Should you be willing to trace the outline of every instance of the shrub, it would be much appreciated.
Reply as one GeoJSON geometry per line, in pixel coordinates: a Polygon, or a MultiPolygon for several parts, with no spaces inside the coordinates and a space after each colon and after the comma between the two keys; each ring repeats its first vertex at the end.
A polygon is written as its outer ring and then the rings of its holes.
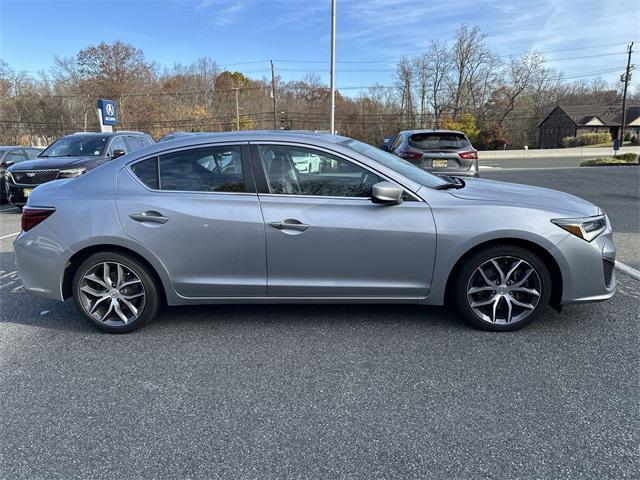
{"type": "Polygon", "coordinates": [[[583,133],[579,134],[575,137],[566,137],[562,139],[562,143],[565,148],[569,147],[573,147],[606,143],[610,143],[612,140],[610,133],[606,132],[596,132],[594,133],[583,133]]]}
{"type": "Polygon", "coordinates": [[[615,157],[607,157],[591,159],[585,160],[581,162],[580,166],[605,166],[628,165],[638,165],[637,155],[634,153],[624,153],[626,154],[621,154],[615,157]]]}

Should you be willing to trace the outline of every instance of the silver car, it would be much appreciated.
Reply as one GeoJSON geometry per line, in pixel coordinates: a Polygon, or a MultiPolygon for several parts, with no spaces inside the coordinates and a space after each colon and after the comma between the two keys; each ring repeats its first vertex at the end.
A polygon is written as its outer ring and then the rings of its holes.
{"type": "Polygon", "coordinates": [[[477,151],[472,145],[464,133],[460,131],[437,129],[424,129],[420,130],[401,131],[386,150],[432,173],[443,176],[470,177],[479,177],[479,172],[477,151]]]}
{"type": "Polygon", "coordinates": [[[552,190],[472,178],[453,181],[433,175],[389,153],[345,137],[313,133],[241,132],[182,137],[127,154],[76,178],[50,182],[37,187],[29,197],[22,219],[22,231],[14,243],[17,263],[24,286],[30,292],[58,301],[73,297],[81,314],[92,324],[111,333],[131,332],[156,316],[163,305],[227,303],[405,303],[439,305],[449,302],[471,323],[487,330],[514,330],[528,324],[548,306],[606,300],[614,294],[616,283],[613,269],[615,253],[608,217],[596,206],[574,196],[552,190]]]}

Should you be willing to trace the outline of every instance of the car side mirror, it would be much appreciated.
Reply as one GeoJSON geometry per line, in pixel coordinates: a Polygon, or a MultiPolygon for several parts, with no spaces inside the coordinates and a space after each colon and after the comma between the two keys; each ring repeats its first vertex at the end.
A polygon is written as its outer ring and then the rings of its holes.
{"type": "Polygon", "coordinates": [[[112,155],[112,159],[118,158],[119,157],[125,155],[126,152],[124,150],[120,149],[117,149],[113,151],[112,155]]]}
{"type": "Polygon", "coordinates": [[[390,182],[385,181],[374,184],[372,187],[371,201],[376,204],[389,205],[396,205],[402,203],[404,193],[403,189],[390,182]]]}
{"type": "Polygon", "coordinates": [[[15,162],[12,160],[6,160],[0,165],[3,167],[8,167],[12,166],[15,162]]]}

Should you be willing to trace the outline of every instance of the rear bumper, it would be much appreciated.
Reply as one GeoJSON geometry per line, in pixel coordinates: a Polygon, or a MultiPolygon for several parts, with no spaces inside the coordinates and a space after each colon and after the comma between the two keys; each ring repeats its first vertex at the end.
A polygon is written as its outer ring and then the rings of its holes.
{"type": "Polygon", "coordinates": [[[62,278],[68,258],[74,253],[65,246],[55,233],[44,222],[27,232],[21,232],[14,242],[15,261],[22,282],[26,290],[33,294],[50,299],[63,300],[62,289],[62,278]]]}
{"type": "Polygon", "coordinates": [[[435,175],[442,176],[469,177],[479,177],[477,162],[473,159],[470,165],[449,166],[448,168],[440,169],[425,166],[425,161],[416,162],[412,162],[424,170],[435,175]]]}
{"type": "Polygon", "coordinates": [[[465,177],[472,177],[479,178],[479,173],[474,170],[456,170],[452,169],[447,171],[441,171],[427,170],[431,173],[435,175],[442,176],[465,177]]]}

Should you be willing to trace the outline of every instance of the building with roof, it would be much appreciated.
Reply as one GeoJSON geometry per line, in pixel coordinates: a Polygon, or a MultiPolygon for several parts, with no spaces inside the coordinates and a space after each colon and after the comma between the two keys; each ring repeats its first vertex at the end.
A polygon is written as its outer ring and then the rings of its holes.
{"type": "MultiPolygon", "coordinates": [[[[539,132],[539,148],[557,148],[562,147],[562,139],[566,137],[574,137],[582,133],[591,133],[606,132],[610,133],[612,138],[617,138],[622,121],[622,110],[621,105],[609,105],[598,104],[594,105],[560,105],[554,108],[543,120],[538,126],[539,132]]],[[[640,135],[640,105],[636,104],[627,105],[626,127],[624,131],[634,135],[640,135]]]]}

